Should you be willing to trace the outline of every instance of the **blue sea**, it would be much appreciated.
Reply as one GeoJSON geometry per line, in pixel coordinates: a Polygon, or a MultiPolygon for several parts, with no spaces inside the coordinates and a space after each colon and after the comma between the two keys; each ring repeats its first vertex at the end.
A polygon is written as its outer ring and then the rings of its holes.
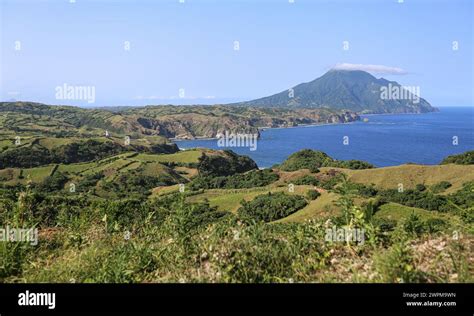
{"type": "Polygon", "coordinates": [[[423,114],[374,115],[361,116],[367,118],[368,122],[361,121],[352,123],[342,124],[303,126],[291,128],[279,128],[262,130],[255,152],[245,147],[222,148],[217,146],[217,140],[203,140],[175,141],[180,148],[188,148],[201,147],[216,149],[230,149],[240,154],[247,155],[256,161],[259,167],[268,167],[282,162],[291,154],[305,148],[320,150],[339,160],[357,159],[366,161],[380,167],[398,165],[407,163],[428,164],[437,164],[444,158],[449,155],[461,153],[470,150],[474,150],[474,107],[442,107],[439,112],[423,114]],[[349,145],[343,145],[344,136],[348,137],[349,145]],[[457,137],[458,145],[452,144],[455,137],[457,137]]]}

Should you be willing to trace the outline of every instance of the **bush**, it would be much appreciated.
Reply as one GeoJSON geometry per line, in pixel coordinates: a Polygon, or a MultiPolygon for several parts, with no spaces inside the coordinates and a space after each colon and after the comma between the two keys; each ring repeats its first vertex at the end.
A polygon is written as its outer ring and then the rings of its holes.
{"type": "Polygon", "coordinates": [[[381,232],[389,232],[394,230],[397,225],[397,221],[392,219],[382,218],[375,218],[374,221],[374,226],[375,224],[379,228],[381,232]]]}
{"type": "Polygon", "coordinates": [[[232,175],[238,173],[243,173],[257,168],[256,164],[250,157],[238,155],[232,151],[228,150],[224,150],[222,155],[210,155],[203,154],[199,159],[198,167],[199,175],[204,176],[227,176],[232,175]]]}
{"type": "Polygon", "coordinates": [[[44,181],[39,185],[39,189],[40,191],[49,192],[58,191],[63,189],[65,184],[67,183],[68,179],[65,175],[60,172],[56,172],[51,176],[46,177],[44,181]]]}
{"type": "Polygon", "coordinates": [[[449,164],[449,163],[465,165],[470,165],[474,164],[474,151],[468,151],[466,152],[461,154],[455,155],[451,155],[445,158],[441,163],[442,164],[449,164]]]}
{"type": "Polygon", "coordinates": [[[453,185],[450,182],[446,181],[442,181],[434,185],[430,188],[433,193],[439,193],[443,192],[447,189],[453,185]]]}
{"type": "Polygon", "coordinates": [[[413,258],[413,254],[407,242],[403,240],[396,243],[390,248],[377,257],[376,263],[377,269],[379,272],[383,282],[394,283],[394,282],[401,283],[406,283],[425,282],[425,277],[423,272],[416,270],[413,258]]]}
{"type": "Polygon", "coordinates": [[[177,184],[180,179],[172,174],[163,173],[156,176],[142,175],[140,170],[134,170],[118,176],[113,182],[105,182],[102,188],[111,193],[116,194],[120,197],[125,198],[129,198],[130,196],[143,197],[149,194],[151,189],[160,186],[167,186],[177,184]]]}
{"type": "Polygon", "coordinates": [[[421,191],[419,192],[424,191],[426,190],[426,186],[423,184],[418,184],[415,186],[415,190],[417,191],[421,191]]]}
{"type": "Polygon", "coordinates": [[[426,232],[431,233],[435,233],[441,231],[446,228],[447,224],[444,220],[437,218],[431,218],[427,220],[426,220],[424,224],[424,228],[426,232]]]}
{"type": "Polygon", "coordinates": [[[306,195],[309,200],[314,200],[320,196],[321,195],[318,191],[314,190],[309,190],[306,195]]]}
{"type": "Polygon", "coordinates": [[[318,168],[323,167],[336,167],[354,169],[362,169],[373,168],[374,166],[366,162],[362,161],[355,160],[341,161],[335,160],[325,153],[321,151],[316,151],[309,149],[305,149],[291,155],[281,164],[280,169],[284,171],[294,171],[302,169],[308,169],[312,172],[319,172],[318,168]]]}
{"type": "Polygon", "coordinates": [[[404,220],[403,226],[404,230],[408,233],[412,235],[417,236],[421,235],[424,231],[424,226],[418,215],[413,212],[412,212],[408,218],[404,220]]]}
{"type": "Polygon", "coordinates": [[[474,181],[464,183],[462,188],[456,192],[447,196],[447,199],[455,204],[460,207],[466,209],[474,207],[474,181]]]}
{"type": "Polygon", "coordinates": [[[236,174],[231,176],[223,177],[214,177],[210,176],[204,177],[200,176],[194,179],[189,185],[191,190],[206,189],[218,189],[222,188],[229,189],[234,189],[247,188],[260,187],[265,186],[278,180],[279,176],[269,169],[263,170],[253,170],[248,172],[244,174],[236,174]]]}
{"type": "Polygon", "coordinates": [[[343,181],[344,181],[344,175],[341,173],[339,173],[329,179],[321,183],[321,187],[327,190],[335,189],[334,188],[335,186],[343,181]]]}
{"type": "Polygon", "coordinates": [[[100,180],[104,178],[104,174],[102,172],[98,172],[90,175],[86,175],[78,184],[78,192],[85,192],[96,185],[100,180]]]}
{"type": "Polygon", "coordinates": [[[125,147],[111,141],[101,142],[94,140],[88,140],[84,142],[76,142],[58,147],[52,149],[51,154],[54,162],[59,163],[65,163],[65,164],[89,161],[115,155],[127,151],[125,147]]]}
{"type": "Polygon", "coordinates": [[[293,184],[298,185],[310,185],[317,186],[321,183],[320,182],[316,177],[310,175],[306,175],[299,178],[297,178],[294,182],[293,180],[293,184]]]}
{"type": "Polygon", "coordinates": [[[411,190],[405,190],[404,192],[400,192],[395,189],[388,189],[380,192],[380,197],[383,202],[393,202],[412,207],[422,208],[427,210],[446,211],[447,204],[447,200],[445,196],[439,196],[427,191],[411,190]]]}
{"type": "Polygon", "coordinates": [[[307,205],[306,201],[302,196],[294,195],[288,195],[282,192],[274,193],[270,193],[258,196],[253,200],[249,202],[243,201],[241,203],[242,207],[238,209],[238,215],[245,219],[251,219],[259,221],[270,222],[286,217],[307,205]]]}

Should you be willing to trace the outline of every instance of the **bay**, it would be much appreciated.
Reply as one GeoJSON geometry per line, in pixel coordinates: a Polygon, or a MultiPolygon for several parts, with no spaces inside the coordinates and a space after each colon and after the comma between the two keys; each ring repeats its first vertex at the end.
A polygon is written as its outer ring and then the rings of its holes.
{"type": "Polygon", "coordinates": [[[282,162],[291,154],[305,148],[324,151],[335,159],[345,160],[354,159],[367,161],[379,167],[398,165],[407,163],[428,164],[437,164],[444,158],[449,155],[461,153],[470,150],[474,150],[474,107],[442,107],[439,112],[420,114],[366,115],[361,118],[367,118],[368,122],[360,121],[352,123],[304,126],[285,128],[264,129],[257,143],[257,149],[253,151],[245,147],[218,147],[216,139],[175,141],[180,148],[188,148],[201,147],[215,149],[230,149],[239,154],[247,155],[256,161],[259,167],[269,167],[282,162]],[[345,136],[348,141],[348,145],[344,145],[345,136]]]}

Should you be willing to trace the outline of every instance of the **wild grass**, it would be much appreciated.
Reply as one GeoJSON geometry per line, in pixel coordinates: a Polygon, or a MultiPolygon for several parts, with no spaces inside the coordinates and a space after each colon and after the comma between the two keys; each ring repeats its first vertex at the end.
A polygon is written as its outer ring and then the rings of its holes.
{"type": "Polygon", "coordinates": [[[296,223],[269,223],[245,221],[230,213],[219,213],[209,205],[188,203],[184,195],[176,194],[145,202],[134,200],[101,202],[61,199],[44,210],[44,202],[39,204],[31,193],[25,192],[18,201],[7,200],[0,206],[8,209],[0,214],[2,223],[18,224],[25,218],[39,219],[35,214],[57,210],[47,226],[40,220],[40,241],[37,247],[16,243],[0,243],[0,280],[4,282],[91,282],[118,283],[141,282],[386,282],[472,282],[472,253],[469,249],[474,237],[461,228],[458,240],[453,238],[450,230],[418,235],[411,233],[406,219],[400,218],[401,223],[394,231],[380,231],[367,211],[350,203],[350,196],[343,207],[348,217],[333,217],[332,221],[344,220],[346,224],[365,227],[369,235],[365,244],[328,242],[325,238],[326,230],[333,224],[323,219],[314,219],[296,223]]]}

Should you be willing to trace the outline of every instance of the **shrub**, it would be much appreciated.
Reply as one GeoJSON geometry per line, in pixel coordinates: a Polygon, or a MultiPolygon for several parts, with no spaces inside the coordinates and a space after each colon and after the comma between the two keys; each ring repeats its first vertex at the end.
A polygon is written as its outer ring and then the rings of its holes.
{"type": "Polygon", "coordinates": [[[310,175],[306,175],[299,178],[297,178],[294,182],[293,180],[293,184],[298,185],[312,185],[317,186],[321,183],[320,182],[316,177],[310,175]]]}
{"type": "Polygon", "coordinates": [[[227,176],[232,175],[238,173],[243,173],[249,171],[253,169],[258,169],[256,164],[250,157],[238,155],[232,151],[228,150],[224,150],[222,155],[209,155],[203,154],[199,159],[198,167],[197,168],[201,176],[227,176]]]}
{"type": "Polygon", "coordinates": [[[90,175],[86,175],[78,184],[78,192],[85,192],[89,189],[95,186],[100,180],[104,178],[104,174],[102,172],[98,172],[90,175]]]}
{"type": "Polygon", "coordinates": [[[374,224],[378,227],[381,232],[389,232],[394,230],[397,225],[397,221],[392,219],[382,218],[377,218],[375,219],[374,220],[374,224]]]}
{"type": "Polygon", "coordinates": [[[408,233],[415,236],[418,236],[422,234],[424,230],[424,226],[418,215],[413,212],[412,212],[408,218],[404,220],[403,226],[404,230],[408,233]]]}
{"type": "Polygon", "coordinates": [[[447,199],[455,204],[460,207],[466,209],[474,207],[474,181],[464,183],[462,188],[456,192],[447,196],[447,199]]]}
{"type": "Polygon", "coordinates": [[[451,155],[445,158],[441,163],[442,164],[447,164],[451,163],[465,165],[469,165],[474,164],[474,151],[468,151],[466,152],[461,154],[455,155],[451,155]]]}
{"type": "Polygon", "coordinates": [[[305,149],[291,155],[281,164],[280,169],[284,171],[294,171],[302,169],[306,169],[315,170],[320,167],[325,166],[329,164],[334,161],[332,158],[325,153],[320,151],[316,151],[309,149],[305,149]]]}
{"type": "Polygon", "coordinates": [[[426,190],[426,186],[423,184],[418,184],[415,186],[415,190],[417,191],[421,191],[419,192],[424,191],[426,190]]]}
{"type": "Polygon", "coordinates": [[[429,233],[435,233],[441,231],[446,228],[447,224],[444,220],[437,218],[429,218],[431,219],[427,219],[424,224],[424,230],[429,233]]]}
{"type": "Polygon", "coordinates": [[[433,193],[439,193],[443,192],[447,189],[453,185],[450,182],[446,181],[442,181],[434,185],[430,188],[433,193]]]}
{"type": "Polygon", "coordinates": [[[253,200],[249,202],[243,201],[241,203],[242,207],[238,208],[238,215],[245,219],[253,219],[258,221],[271,222],[286,217],[307,205],[306,201],[302,196],[294,195],[289,195],[281,192],[275,193],[270,193],[258,196],[253,200]]]}
{"type": "Polygon", "coordinates": [[[278,180],[279,176],[269,169],[263,170],[253,170],[243,174],[237,174],[225,177],[215,177],[209,176],[205,177],[201,176],[197,177],[188,185],[191,190],[206,189],[220,189],[218,188],[233,189],[247,188],[260,187],[265,186],[278,180]]]}
{"type": "Polygon", "coordinates": [[[51,176],[46,177],[44,181],[39,185],[39,189],[40,191],[49,192],[58,191],[63,189],[65,184],[67,183],[68,179],[65,175],[60,172],[56,172],[51,176]]]}
{"type": "Polygon", "coordinates": [[[427,191],[411,190],[407,190],[400,192],[395,189],[388,189],[380,192],[381,201],[385,202],[389,201],[412,207],[423,208],[423,209],[441,211],[446,211],[447,204],[447,200],[445,196],[439,196],[427,191]]]}
{"type": "Polygon", "coordinates": [[[309,200],[314,200],[320,196],[321,195],[318,191],[314,190],[309,190],[306,195],[309,200]]]}
{"type": "Polygon", "coordinates": [[[335,160],[325,153],[321,151],[316,151],[309,149],[305,149],[291,155],[280,165],[280,169],[284,171],[294,171],[302,169],[308,169],[312,172],[319,172],[318,168],[323,167],[336,167],[354,169],[362,169],[373,168],[374,166],[366,162],[362,161],[355,160],[341,161],[335,160]]]}
{"type": "Polygon", "coordinates": [[[392,247],[385,251],[376,258],[376,265],[383,282],[394,283],[394,282],[403,283],[407,283],[424,282],[426,278],[422,272],[416,270],[413,258],[413,254],[407,241],[406,240],[402,240],[395,243],[392,247]]]}

